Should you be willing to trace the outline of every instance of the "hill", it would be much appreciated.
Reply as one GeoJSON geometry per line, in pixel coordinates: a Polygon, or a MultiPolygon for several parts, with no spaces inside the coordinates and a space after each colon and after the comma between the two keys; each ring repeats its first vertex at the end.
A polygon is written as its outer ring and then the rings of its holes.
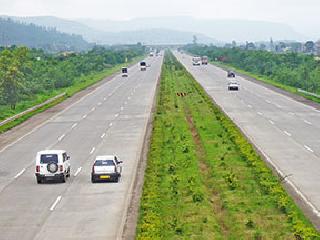
{"type": "Polygon", "coordinates": [[[53,28],[44,27],[33,24],[20,23],[9,18],[0,18],[0,45],[6,46],[11,45],[26,46],[32,48],[41,48],[47,51],[55,52],[58,51],[79,51],[87,49],[90,45],[79,35],[62,33],[53,28]]]}

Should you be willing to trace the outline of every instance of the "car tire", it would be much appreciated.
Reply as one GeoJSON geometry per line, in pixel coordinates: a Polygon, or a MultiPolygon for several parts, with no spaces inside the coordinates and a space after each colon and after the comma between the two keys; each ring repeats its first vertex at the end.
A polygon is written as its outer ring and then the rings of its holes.
{"type": "Polygon", "coordinates": [[[119,181],[119,176],[116,176],[114,180],[114,182],[118,183],[119,181]]]}
{"type": "Polygon", "coordinates": [[[61,180],[62,183],[65,183],[66,181],[66,175],[64,173],[61,180]]]}
{"type": "Polygon", "coordinates": [[[71,171],[70,166],[67,173],[67,177],[70,178],[71,174],[71,171]]]}
{"type": "Polygon", "coordinates": [[[91,177],[91,182],[94,183],[96,183],[96,181],[92,178],[91,177]]]}
{"type": "Polygon", "coordinates": [[[42,182],[42,181],[38,176],[37,178],[36,181],[37,179],[37,184],[41,184],[42,182]]]}

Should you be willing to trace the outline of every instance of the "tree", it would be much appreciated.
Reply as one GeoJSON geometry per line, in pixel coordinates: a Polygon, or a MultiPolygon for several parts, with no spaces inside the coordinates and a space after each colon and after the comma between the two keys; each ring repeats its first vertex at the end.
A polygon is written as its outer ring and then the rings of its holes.
{"type": "Polygon", "coordinates": [[[16,49],[12,51],[8,50],[7,49],[1,52],[0,57],[0,84],[2,91],[3,95],[3,99],[6,104],[10,105],[11,109],[15,109],[17,103],[19,99],[19,94],[21,89],[23,89],[24,71],[26,68],[26,60],[28,49],[21,47],[16,49]]]}

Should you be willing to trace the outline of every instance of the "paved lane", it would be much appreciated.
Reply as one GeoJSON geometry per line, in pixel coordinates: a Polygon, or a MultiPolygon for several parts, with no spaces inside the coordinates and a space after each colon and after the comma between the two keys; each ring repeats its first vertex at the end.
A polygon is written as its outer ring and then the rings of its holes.
{"type": "Polygon", "coordinates": [[[204,66],[192,66],[191,57],[187,55],[174,52],[177,57],[214,100],[226,113],[242,130],[265,156],[268,161],[284,176],[288,175],[287,182],[290,187],[305,203],[315,223],[320,227],[320,148],[320,111],[310,106],[303,104],[283,95],[273,91],[261,85],[251,82],[240,77],[237,77],[240,83],[240,92],[227,92],[227,80],[225,71],[212,65],[204,66]]]}
{"type": "Polygon", "coordinates": [[[161,71],[162,57],[147,58],[151,65],[146,72],[141,72],[137,65],[130,68],[128,79],[117,76],[57,115],[18,142],[0,151],[0,239],[14,240],[19,239],[116,239],[121,233],[141,151],[148,121],[150,116],[157,81],[161,71]],[[34,173],[35,164],[34,160],[36,152],[42,149],[66,149],[71,156],[72,176],[65,184],[36,184],[34,173]],[[90,180],[91,168],[95,155],[116,154],[123,162],[123,175],[119,183],[92,184],[90,180]]]}

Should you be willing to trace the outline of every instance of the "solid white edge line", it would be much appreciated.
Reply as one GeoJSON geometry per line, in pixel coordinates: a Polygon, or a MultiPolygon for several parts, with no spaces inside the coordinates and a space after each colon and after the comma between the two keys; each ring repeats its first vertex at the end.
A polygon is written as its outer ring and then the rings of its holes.
{"type": "Polygon", "coordinates": [[[23,174],[26,170],[26,168],[24,168],[17,174],[16,174],[14,178],[16,179],[17,178],[23,174]]]}
{"type": "Polygon", "coordinates": [[[104,138],[106,134],[104,132],[101,136],[101,138],[104,138]]]}
{"type": "Polygon", "coordinates": [[[95,147],[94,146],[90,152],[91,155],[95,150],[95,147]]]}
{"type": "Polygon", "coordinates": [[[50,211],[53,211],[58,203],[61,201],[62,197],[63,196],[59,195],[53,204],[50,209],[50,211]]]}
{"type": "Polygon", "coordinates": [[[86,115],[84,115],[83,118],[84,119],[88,116],[86,115]]]}
{"type": "Polygon", "coordinates": [[[81,172],[82,168],[83,167],[79,167],[75,173],[74,176],[75,177],[81,172]]]}
{"type": "Polygon", "coordinates": [[[79,123],[74,123],[71,128],[71,129],[75,128],[78,124],[79,123]]]}

